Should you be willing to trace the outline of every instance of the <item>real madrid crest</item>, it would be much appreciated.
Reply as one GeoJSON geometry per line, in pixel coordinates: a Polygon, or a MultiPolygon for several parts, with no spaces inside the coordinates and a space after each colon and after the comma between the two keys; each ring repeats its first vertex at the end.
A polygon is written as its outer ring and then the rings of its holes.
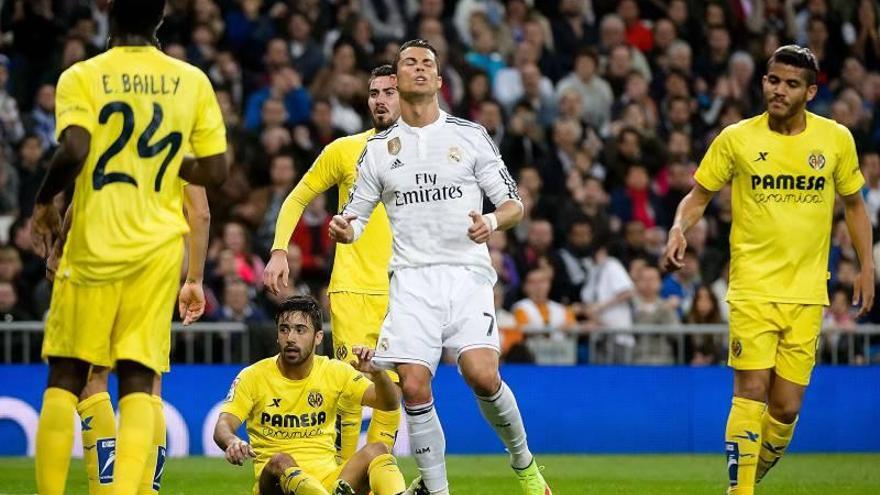
{"type": "Polygon", "coordinates": [[[452,162],[459,163],[461,160],[461,152],[459,148],[457,147],[451,147],[449,148],[448,157],[449,161],[452,162]]]}
{"type": "Polygon", "coordinates": [[[307,400],[308,404],[312,407],[317,408],[321,407],[323,403],[323,397],[321,393],[316,390],[312,390],[309,394],[307,400]]]}
{"type": "Polygon", "coordinates": [[[388,350],[390,346],[389,339],[387,338],[383,338],[379,343],[379,347],[382,351],[386,351],[388,350]]]}
{"type": "Polygon", "coordinates": [[[388,151],[391,155],[397,155],[401,149],[401,142],[399,137],[394,137],[387,143],[388,151]]]}
{"type": "Polygon", "coordinates": [[[818,171],[823,169],[825,165],[826,161],[823,153],[819,150],[812,150],[808,158],[808,165],[813,169],[818,171]]]}

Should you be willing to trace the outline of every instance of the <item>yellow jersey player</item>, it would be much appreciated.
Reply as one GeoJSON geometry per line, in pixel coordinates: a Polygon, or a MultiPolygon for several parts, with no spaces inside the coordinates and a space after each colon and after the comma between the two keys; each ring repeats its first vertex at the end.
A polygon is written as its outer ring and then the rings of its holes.
{"type": "MultiPolygon", "coordinates": [[[[109,51],[68,68],[59,79],[56,92],[56,130],[60,142],[37,196],[33,224],[35,248],[40,255],[48,255],[61,228],[61,217],[52,199],[75,181],[71,225],[55,279],[42,352],[49,361],[49,376],[38,423],[36,457],[37,490],[42,495],[64,494],[73,436],[72,418],[91,366],[115,367],[119,377],[119,424],[115,447],[113,493],[129,495],[136,493],[152,450],[156,412],[151,394],[155,375],[168,369],[171,319],[183,254],[183,235],[187,230],[178,175],[197,185],[211,186],[222,182],[227,173],[225,132],[219,106],[208,79],[199,69],[167,56],[156,48],[155,32],[163,17],[165,0],[115,0],[109,9],[111,35],[109,51]],[[188,144],[196,158],[183,163],[183,146],[188,144]]],[[[200,302],[194,291],[186,290],[181,299],[186,307],[200,302]]]]}
{"type": "MultiPolygon", "coordinates": [[[[76,410],[80,417],[84,461],[91,495],[104,495],[112,493],[114,447],[116,435],[116,419],[108,392],[109,368],[92,366],[86,385],[80,395],[76,410]]],[[[204,312],[203,274],[209,236],[210,212],[205,188],[179,181],[184,191],[184,209],[190,229],[187,245],[187,264],[186,279],[178,295],[180,316],[184,326],[198,320],[204,312]]],[[[161,375],[156,375],[153,382],[152,398],[155,416],[152,448],[137,495],[151,495],[159,492],[166,456],[166,432],[161,395],[161,375]]],[[[62,254],[64,242],[72,219],[72,210],[68,207],[61,234],[55,242],[52,253],[47,260],[47,278],[52,281],[62,254]]]]}
{"type": "Polygon", "coordinates": [[[733,225],[730,236],[731,254],[728,300],[730,307],[729,365],[735,370],[733,398],[725,433],[730,495],[754,494],[755,485],[780,458],[790,442],[814,363],[823,310],[828,301],[826,286],[831,224],[836,193],[842,197],[846,221],[862,266],[855,285],[853,304],[861,303],[860,315],[864,315],[874,303],[874,269],[871,253],[871,227],[860,192],[864,179],[860,172],[853,137],[844,126],[806,111],[806,103],[816,95],[817,60],[811,50],[788,44],[778,49],[769,60],[763,86],[767,112],[725,128],[710,146],[695,175],[696,185],[679,205],[662,263],[673,270],[681,267],[686,247],[685,232],[699,220],[714,194],[728,183],[732,183],[733,225]]]}
{"type": "MultiPolygon", "coordinates": [[[[334,265],[328,290],[331,303],[332,333],[335,358],[353,363],[352,347],[359,344],[375,348],[388,304],[388,266],[391,254],[391,230],[384,208],[380,206],[372,215],[370,224],[359,241],[350,245],[337,244],[334,265]]],[[[340,207],[356,179],[356,164],[368,138],[392,126],[400,116],[394,71],[390,65],[383,65],[373,70],[370,77],[368,105],[374,128],[362,133],[338,139],[328,145],[284,202],[278,217],[271,258],[264,273],[264,284],[275,294],[287,287],[288,276],[287,251],[291,235],[305,208],[313,199],[335,185],[339,187],[340,207]]],[[[340,458],[345,461],[354,453],[360,436],[362,411],[359,404],[348,405],[340,404],[340,458]]],[[[400,408],[390,411],[374,411],[367,434],[367,442],[382,442],[392,449],[400,420],[400,408]]]]}
{"type": "Polygon", "coordinates": [[[256,480],[253,490],[254,495],[344,495],[365,494],[371,490],[374,495],[397,495],[405,491],[405,482],[388,447],[380,442],[368,444],[343,464],[336,463],[335,426],[336,409],[340,401],[355,402],[381,410],[398,408],[400,393],[386,373],[372,364],[373,350],[358,345],[352,350],[357,369],[345,362],[314,355],[323,338],[321,308],[310,296],[295,296],[283,301],[276,314],[278,354],[260,361],[242,370],[232,384],[214,429],[214,438],[230,463],[241,465],[247,457],[253,457],[256,480]],[[250,445],[234,434],[245,421],[250,445]]]}

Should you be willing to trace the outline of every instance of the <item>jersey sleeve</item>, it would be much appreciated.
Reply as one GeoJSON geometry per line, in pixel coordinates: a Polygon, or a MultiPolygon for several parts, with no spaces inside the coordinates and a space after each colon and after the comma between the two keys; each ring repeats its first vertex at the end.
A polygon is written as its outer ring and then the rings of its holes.
{"type": "Polygon", "coordinates": [[[847,196],[858,192],[864,186],[865,181],[860,169],[855,145],[853,137],[848,129],[842,127],[841,134],[839,156],[839,160],[833,174],[836,191],[843,196],[847,196]]]}
{"type": "Polygon", "coordinates": [[[196,117],[190,140],[192,151],[196,157],[205,157],[220,154],[226,152],[226,131],[218,101],[209,80],[203,73],[199,73],[199,82],[198,99],[196,107],[196,117]]]}
{"type": "Polygon", "coordinates": [[[381,200],[382,187],[376,172],[376,164],[369,150],[369,144],[364,149],[357,163],[357,177],[350,191],[348,201],[341,211],[343,215],[353,214],[358,217],[351,223],[354,230],[354,239],[357,240],[363,232],[373,211],[381,200]]]}
{"type": "Polygon", "coordinates": [[[272,250],[286,250],[294,230],[308,204],[339,181],[340,155],[334,142],[327,146],[321,153],[311,167],[287,197],[281,206],[276,223],[276,227],[272,250]]]}
{"type": "Polygon", "coordinates": [[[56,87],[55,113],[56,117],[56,139],[58,139],[66,128],[72,126],[79,126],[92,133],[97,120],[92,96],[88,90],[89,86],[83,81],[81,68],[78,63],[62,73],[56,87]]]}
{"type": "Polygon", "coordinates": [[[694,176],[695,181],[705,188],[711,191],[718,191],[728,182],[733,178],[733,155],[730,150],[730,137],[729,132],[725,129],[714,139],[702,160],[694,176]]]}
{"type": "Polygon", "coordinates": [[[253,378],[253,373],[248,368],[244,368],[233,381],[231,385],[228,393],[221,407],[220,412],[228,413],[233,415],[243,422],[247,420],[253,407],[255,400],[253,378]]]}
{"type": "Polygon", "coordinates": [[[340,403],[361,405],[365,392],[373,383],[361,373],[345,363],[340,363],[341,365],[336,367],[343,376],[343,383],[342,392],[340,396],[340,403]]]}
{"type": "Polygon", "coordinates": [[[516,182],[510,174],[501,157],[498,149],[485,130],[481,127],[471,132],[482,134],[474,142],[476,154],[475,173],[479,186],[496,207],[509,199],[521,202],[516,182]]]}

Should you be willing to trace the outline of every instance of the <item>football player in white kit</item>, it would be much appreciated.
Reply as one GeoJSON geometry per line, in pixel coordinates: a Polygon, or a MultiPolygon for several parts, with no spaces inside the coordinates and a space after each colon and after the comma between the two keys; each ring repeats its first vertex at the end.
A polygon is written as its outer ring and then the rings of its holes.
{"type": "Polygon", "coordinates": [[[330,235],[336,242],[349,243],[358,238],[377,203],[384,202],[393,232],[389,309],[379,336],[374,363],[395,368],[400,376],[411,447],[421,474],[406,493],[414,495],[449,494],[445,463],[445,438],[434,406],[431,383],[444,347],[456,350],[461,375],[474,392],[481,411],[507,448],[524,495],[550,495],[550,490],[528,448],[522,419],[514,395],[499,375],[499,338],[493,303],[493,288],[496,278],[485,243],[493,230],[513,228],[524,215],[516,185],[484,127],[440,111],[437,94],[442,82],[434,48],[425,40],[411,40],[402,45],[395,61],[401,116],[395,125],[369,139],[358,163],[358,176],[344,209],[331,220],[330,235]],[[493,213],[481,214],[484,194],[497,206],[493,213]]]}

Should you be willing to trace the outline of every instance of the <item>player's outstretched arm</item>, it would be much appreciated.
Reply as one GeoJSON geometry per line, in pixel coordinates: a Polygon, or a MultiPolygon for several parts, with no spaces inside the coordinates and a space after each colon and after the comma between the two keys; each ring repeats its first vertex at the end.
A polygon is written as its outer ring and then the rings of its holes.
{"type": "Polygon", "coordinates": [[[184,190],[184,204],[187,220],[190,227],[190,233],[188,237],[188,263],[186,280],[179,294],[179,313],[184,325],[188,325],[197,320],[203,315],[205,308],[205,298],[202,285],[203,281],[204,268],[209,240],[210,220],[210,210],[205,188],[192,184],[187,184],[184,190]]]}
{"type": "Polygon", "coordinates": [[[60,138],[59,145],[49,164],[49,168],[37,193],[33,219],[33,241],[36,253],[42,257],[47,257],[52,249],[55,239],[61,232],[61,218],[57,208],[53,204],[54,197],[71,185],[83,166],[88,155],[91,142],[91,135],[84,127],[72,125],[65,129],[60,138]]]}
{"type": "Polygon", "coordinates": [[[868,313],[873,305],[875,292],[874,265],[872,254],[872,228],[860,190],[855,193],[842,197],[844,203],[845,219],[852,241],[858,255],[860,266],[860,272],[854,284],[853,305],[860,305],[858,316],[862,316],[868,313]]]}
{"type": "Polygon", "coordinates": [[[226,459],[229,463],[242,466],[247,457],[255,458],[256,455],[252,447],[246,442],[238,437],[235,433],[241,425],[241,420],[233,414],[223,412],[220,415],[215,426],[213,438],[218,447],[225,452],[226,459]]]}
{"type": "Polygon", "coordinates": [[[306,207],[319,194],[325,191],[316,191],[309,186],[308,182],[314,171],[321,163],[319,159],[306,175],[295,187],[285,199],[280,209],[276,222],[274,239],[270,259],[263,273],[263,284],[273,294],[279,294],[282,286],[288,288],[289,268],[287,258],[287,252],[291,237],[306,207]]]}
{"type": "Polygon", "coordinates": [[[391,381],[386,371],[380,368],[376,367],[372,360],[374,354],[374,350],[363,346],[353,346],[352,353],[357,357],[358,361],[354,366],[360,371],[369,377],[373,384],[366,390],[361,401],[362,405],[385,411],[392,411],[398,408],[401,400],[399,388],[391,381]]]}
{"type": "Polygon", "coordinates": [[[472,220],[472,224],[468,230],[468,236],[474,242],[479,243],[483,243],[487,242],[492,232],[496,230],[506,230],[514,226],[521,221],[524,211],[521,201],[515,200],[507,200],[500,204],[493,213],[482,215],[473,210],[468,214],[472,220]]]}
{"type": "Polygon", "coordinates": [[[714,196],[715,192],[709,190],[699,184],[695,184],[693,188],[682,200],[677,208],[674,223],[670,230],[666,247],[661,260],[661,268],[666,271],[674,271],[682,267],[687,244],[684,235],[687,230],[701,219],[708,204],[714,196]]]}

